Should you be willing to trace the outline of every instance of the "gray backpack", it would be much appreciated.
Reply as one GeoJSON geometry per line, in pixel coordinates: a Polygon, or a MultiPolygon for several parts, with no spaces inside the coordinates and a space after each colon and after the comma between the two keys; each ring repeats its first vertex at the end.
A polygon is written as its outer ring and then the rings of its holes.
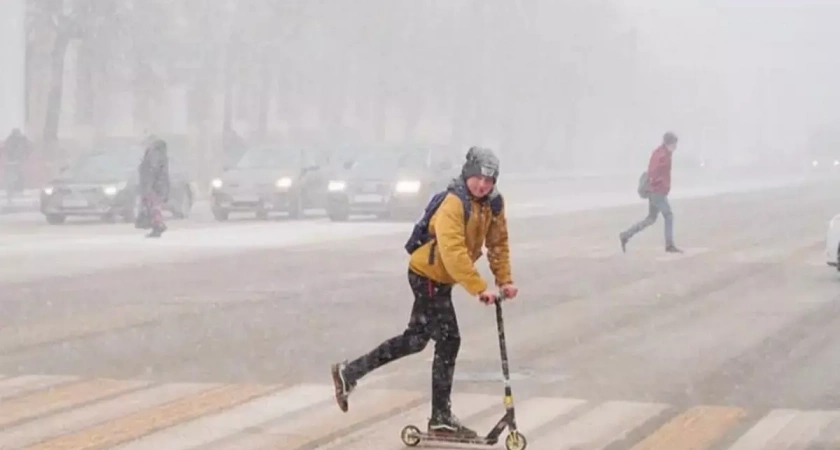
{"type": "Polygon", "coordinates": [[[641,175],[638,182],[637,192],[640,198],[647,199],[649,196],[649,179],[648,172],[644,171],[641,175]]]}

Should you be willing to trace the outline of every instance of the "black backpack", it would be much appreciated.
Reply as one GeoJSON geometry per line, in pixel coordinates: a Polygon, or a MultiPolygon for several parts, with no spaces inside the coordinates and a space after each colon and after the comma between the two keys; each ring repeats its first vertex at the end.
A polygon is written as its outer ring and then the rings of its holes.
{"type": "MultiPolygon", "coordinates": [[[[411,234],[406,242],[405,247],[408,254],[411,254],[426,243],[436,238],[429,230],[430,220],[448,194],[452,193],[460,199],[463,205],[464,211],[464,226],[468,223],[471,212],[471,204],[469,196],[464,186],[456,184],[432,196],[421,217],[415,224],[411,234]]],[[[501,194],[492,196],[489,200],[491,209],[493,216],[498,216],[502,210],[504,205],[503,196],[501,194]]],[[[434,247],[430,250],[429,263],[432,264],[434,260],[434,247]]]]}
{"type": "Polygon", "coordinates": [[[649,187],[650,189],[649,180],[649,176],[647,171],[643,171],[640,177],[637,188],[637,192],[640,198],[645,199],[649,197],[649,187]]]}

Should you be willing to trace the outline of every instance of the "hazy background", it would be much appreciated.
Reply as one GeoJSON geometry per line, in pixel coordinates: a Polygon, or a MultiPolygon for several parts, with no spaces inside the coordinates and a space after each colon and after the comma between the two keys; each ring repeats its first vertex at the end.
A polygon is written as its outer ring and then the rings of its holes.
{"type": "Polygon", "coordinates": [[[682,158],[699,157],[723,165],[795,160],[803,154],[809,137],[822,127],[833,128],[840,120],[835,43],[840,41],[835,25],[840,6],[828,1],[712,0],[423,0],[310,1],[228,0],[2,0],[6,23],[25,4],[25,54],[20,59],[19,27],[3,27],[2,125],[10,129],[17,116],[37,149],[35,157],[43,164],[88,150],[102,139],[134,139],[149,131],[164,135],[175,145],[188,150],[202,179],[216,173],[230,148],[249,142],[268,140],[293,145],[353,146],[380,143],[437,143],[461,152],[469,145],[484,143],[500,150],[508,168],[600,169],[641,165],[666,129],[680,134],[682,158]],[[15,77],[22,62],[24,77],[15,77]],[[26,96],[9,95],[22,89],[26,96]]]}

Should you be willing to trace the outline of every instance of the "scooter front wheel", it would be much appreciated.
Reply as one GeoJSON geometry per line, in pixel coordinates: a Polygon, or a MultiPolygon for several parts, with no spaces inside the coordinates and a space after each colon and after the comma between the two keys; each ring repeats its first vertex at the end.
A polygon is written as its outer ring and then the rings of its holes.
{"type": "Polygon", "coordinates": [[[525,450],[527,446],[527,441],[524,435],[518,432],[512,432],[508,434],[505,440],[505,448],[508,450],[525,450]]]}
{"type": "Polygon", "coordinates": [[[407,425],[401,432],[401,438],[403,442],[406,446],[412,447],[416,446],[420,443],[421,439],[420,437],[421,433],[417,427],[412,425],[407,425]]]}

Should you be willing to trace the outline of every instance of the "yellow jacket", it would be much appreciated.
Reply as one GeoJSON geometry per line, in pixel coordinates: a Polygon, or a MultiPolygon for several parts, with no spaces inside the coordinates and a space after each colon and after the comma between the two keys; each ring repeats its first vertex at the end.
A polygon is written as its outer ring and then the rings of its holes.
{"type": "Polygon", "coordinates": [[[489,264],[497,286],[512,283],[507,225],[504,208],[496,217],[492,215],[489,202],[483,202],[471,198],[471,211],[468,224],[464,226],[464,210],[462,202],[459,197],[449,192],[429,222],[429,232],[436,237],[420,247],[411,254],[409,266],[412,270],[434,281],[445,284],[461,284],[470,294],[475,295],[487,289],[488,285],[478,272],[474,264],[482,255],[482,248],[486,243],[489,264]],[[430,251],[434,252],[430,261],[430,251]]]}

